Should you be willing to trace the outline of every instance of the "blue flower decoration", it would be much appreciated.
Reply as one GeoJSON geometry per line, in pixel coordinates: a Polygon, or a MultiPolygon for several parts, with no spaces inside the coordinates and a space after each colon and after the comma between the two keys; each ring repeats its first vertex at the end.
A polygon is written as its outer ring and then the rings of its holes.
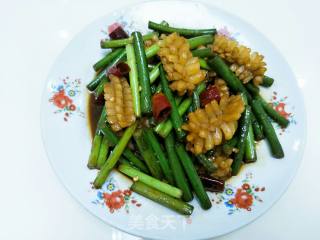
{"type": "Polygon", "coordinates": [[[226,195],[230,195],[228,196],[233,195],[234,191],[230,188],[226,188],[225,191],[226,195]]]}
{"type": "Polygon", "coordinates": [[[224,202],[225,206],[231,208],[233,208],[234,205],[231,200],[227,200],[229,201],[224,202]]]}
{"type": "Polygon", "coordinates": [[[97,194],[97,198],[101,200],[103,199],[103,193],[100,191],[98,191],[97,194]]]}

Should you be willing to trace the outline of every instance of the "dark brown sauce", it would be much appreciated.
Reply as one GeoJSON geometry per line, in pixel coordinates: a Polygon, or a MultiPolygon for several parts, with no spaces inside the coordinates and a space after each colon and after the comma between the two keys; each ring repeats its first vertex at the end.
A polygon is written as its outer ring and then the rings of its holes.
{"type": "Polygon", "coordinates": [[[94,136],[101,113],[104,105],[104,101],[103,97],[96,99],[94,95],[93,94],[89,94],[87,105],[88,121],[88,125],[92,139],[94,136]]]}

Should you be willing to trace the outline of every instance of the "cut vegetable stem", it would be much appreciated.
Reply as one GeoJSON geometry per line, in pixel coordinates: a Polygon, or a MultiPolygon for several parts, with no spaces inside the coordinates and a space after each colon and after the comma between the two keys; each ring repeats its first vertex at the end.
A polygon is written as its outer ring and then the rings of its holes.
{"type": "Polygon", "coordinates": [[[260,96],[256,96],[257,99],[263,107],[265,112],[267,113],[270,118],[271,118],[281,126],[283,127],[287,127],[289,124],[289,120],[284,117],[279,113],[269,104],[261,97],[260,96]]]}
{"type": "Polygon", "coordinates": [[[160,48],[159,45],[155,44],[150,47],[145,49],[145,53],[147,58],[150,58],[156,55],[160,48]]]}
{"type": "Polygon", "coordinates": [[[209,57],[213,57],[214,55],[211,49],[209,48],[203,48],[201,49],[197,49],[192,51],[192,55],[195,57],[204,58],[209,57]]]}
{"type": "Polygon", "coordinates": [[[199,177],[196,170],[190,157],[186,151],[184,146],[181,144],[177,144],[176,147],[176,151],[182,165],[186,173],[194,191],[199,200],[200,204],[203,209],[207,209],[211,208],[212,205],[210,200],[199,177]]]}
{"type": "Polygon", "coordinates": [[[94,70],[97,72],[99,71],[108,65],[114,58],[120,54],[121,54],[122,50],[123,49],[119,48],[115,50],[110,52],[103,58],[93,65],[94,70]]]}
{"type": "Polygon", "coordinates": [[[126,52],[124,48],[123,48],[116,57],[112,59],[108,65],[109,66],[107,66],[97,74],[97,76],[87,85],[87,89],[90,91],[94,91],[98,86],[101,82],[101,81],[106,75],[109,69],[109,68],[126,59],[126,52]]]}
{"type": "Polygon", "coordinates": [[[134,111],[136,116],[139,117],[141,116],[140,97],[139,87],[138,72],[136,62],[135,53],[132,44],[130,44],[126,45],[127,62],[130,68],[129,76],[130,82],[131,91],[133,98],[133,105],[134,111]]]}
{"type": "Polygon", "coordinates": [[[212,173],[216,170],[216,168],[211,160],[207,158],[204,154],[198,154],[200,155],[196,155],[196,157],[198,161],[210,175],[212,173]]]}
{"type": "MultiPolygon", "coordinates": [[[[104,84],[109,81],[109,80],[106,75],[110,67],[111,67],[122,61],[125,61],[126,57],[126,50],[121,48],[121,50],[122,50],[118,56],[114,58],[108,66],[97,74],[97,75],[87,86],[88,90],[90,91],[94,91],[94,93],[96,97],[100,96],[103,92],[104,88],[104,84]]],[[[155,44],[145,50],[146,56],[148,58],[150,58],[156,55],[159,49],[159,45],[155,44]]]]}
{"type": "Polygon", "coordinates": [[[103,137],[102,135],[101,128],[105,122],[106,118],[106,111],[104,107],[103,109],[100,116],[100,117],[98,121],[96,130],[92,143],[91,150],[87,166],[88,166],[89,169],[92,169],[97,168],[97,164],[99,156],[100,149],[103,137]]]}
{"type": "MultiPolygon", "coordinates": [[[[155,127],[155,131],[161,136],[164,138],[170,133],[173,127],[172,121],[170,119],[166,120],[166,121],[159,124],[155,127]]],[[[182,117],[184,113],[188,110],[192,103],[192,98],[188,98],[184,100],[183,100],[181,104],[179,105],[178,110],[179,116],[181,116],[182,117]]]]}
{"type": "Polygon", "coordinates": [[[272,86],[274,82],[274,79],[270,77],[266,76],[265,77],[264,75],[263,80],[261,84],[261,86],[268,87],[272,86]]]}
{"type": "Polygon", "coordinates": [[[251,110],[250,106],[246,106],[245,110],[242,114],[241,119],[240,117],[239,133],[239,137],[237,145],[238,152],[236,154],[231,166],[232,170],[232,175],[237,175],[243,163],[243,160],[245,152],[245,141],[247,137],[249,127],[251,119],[251,110]]]}
{"type": "MultiPolygon", "coordinates": [[[[164,138],[171,132],[173,126],[171,121],[169,118],[168,120],[157,125],[154,130],[161,136],[164,138]]],[[[185,114],[190,107],[193,101],[191,97],[189,97],[182,101],[182,102],[178,107],[178,112],[181,117],[185,114]]],[[[196,88],[194,91],[199,95],[206,87],[205,83],[200,83],[196,88]]],[[[178,104],[177,99],[176,100],[176,104],[178,104]]]]}
{"type": "Polygon", "coordinates": [[[104,164],[107,158],[108,153],[109,149],[109,145],[107,137],[103,136],[103,137],[100,147],[99,154],[97,162],[97,169],[101,169],[101,168],[104,164]]]}
{"type": "MultiPolygon", "coordinates": [[[[101,41],[100,46],[101,44],[101,48],[114,48],[123,47],[127,45],[127,44],[131,44],[133,42],[133,38],[132,36],[130,37],[125,39],[111,40],[107,40],[101,41]]],[[[142,35],[143,40],[149,40],[153,38],[153,37],[159,35],[156,33],[150,33],[143,36],[142,35]]]]}
{"type": "Polygon", "coordinates": [[[262,125],[264,134],[266,137],[270,146],[272,154],[275,158],[282,158],[284,157],[284,153],[281,145],[274,129],[271,123],[268,118],[268,116],[264,110],[263,106],[259,100],[253,100],[252,105],[253,112],[254,112],[256,117],[260,123],[262,125]]]}
{"type": "Polygon", "coordinates": [[[140,153],[142,156],[152,176],[158,179],[162,179],[163,175],[159,163],[149,145],[145,138],[144,140],[143,131],[140,129],[139,129],[135,132],[134,137],[134,139],[136,143],[140,153]]]}
{"type": "Polygon", "coordinates": [[[203,69],[208,70],[212,69],[210,67],[204,59],[200,58],[199,59],[200,67],[203,69]]]}
{"type": "Polygon", "coordinates": [[[192,96],[192,111],[194,111],[198,109],[199,107],[200,109],[200,97],[199,97],[202,92],[206,89],[206,84],[203,82],[201,83],[196,87],[195,91],[193,91],[192,96]]]}
{"type": "Polygon", "coordinates": [[[176,132],[177,136],[180,140],[184,138],[186,134],[185,133],[182,129],[181,127],[182,125],[182,119],[180,115],[179,116],[178,108],[173,95],[170,88],[169,87],[168,82],[164,69],[162,65],[160,65],[160,78],[161,82],[162,90],[166,96],[171,106],[171,110],[170,119],[174,128],[176,132]]]}
{"type": "Polygon", "coordinates": [[[119,159],[127,144],[131,138],[136,128],[137,124],[138,123],[134,123],[134,124],[127,128],[125,131],[118,144],[117,144],[105,163],[99,172],[93,184],[95,188],[101,188],[104,183],[112,170],[119,159]]]}
{"type": "Polygon", "coordinates": [[[245,141],[245,149],[244,162],[247,163],[255,162],[257,159],[256,147],[255,145],[253,129],[251,121],[250,123],[247,135],[245,141]]]}
{"type": "Polygon", "coordinates": [[[157,158],[165,178],[170,184],[174,184],[174,180],[173,177],[172,172],[169,166],[169,163],[164,153],[161,148],[161,146],[156,137],[154,134],[152,129],[145,129],[143,133],[145,137],[145,138],[150,145],[153,150],[155,155],[157,158]]]}
{"type": "Polygon", "coordinates": [[[264,139],[264,135],[263,132],[262,127],[258,121],[257,120],[253,112],[252,113],[251,118],[252,128],[253,126],[254,137],[256,141],[260,141],[260,140],[264,139]]]}
{"type": "Polygon", "coordinates": [[[184,215],[191,215],[193,210],[193,206],[182,201],[172,197],[155,189],[150,187],[147,185],[143,183],[138,181],[139,182],[135,182],[131,187],[131,190],[143,196],[160,204],[175,211],[184,215]]]}
{"type": "Polygon", "coordinates": [[[101,135],[97,134],[96,134],[93,139],[92,144],[91,150],[87,166],[89,169],[93,169],[97,167],[97,162],[99,154],[100,147],[102,140],[103,137],[101,135]]]}
{"type": "MultiPolygon", "coordinates": [[[[142,161],[127,147],[126,148],[123,152],[123,156],[127,158],[131,163],[142,171],[146,173],[150,172],[148,170],[148,169],[142,161]]],[[[111,144],[114,145],[114,146],[118,144],[119,140],[119,139],[107,124],[103,124],[105,125],[101,127],[101,131],[108,140],[110,145],[111,144]]]]}
{"type": "Polygon", "coordinates": [[[133,43],[137,66],[139,83],[141,88],[140,99],[141,108],[141,112],[144,114],[149,115],[152,113],[151,92],[150,83],[150,78],[148,69],[146,53],[145,54],[144,44],[141,33],[139,32],[134,32],[132,33],[133,39],[133,43]]]}
{"type": "Polygon", "coordinates": [[[182,190],[183,194],[182,197],[184,201],[191,201],[193,198],[193,196],[184,172],[182,168],[181,164],[175,151],[175,140],[172,132],[165,138],[165,145],[169,160],[170,166],[172,170],[175,182],[177,187],[182,190]]]}
{"type": "Polygon", "coordinates": [[[168,26],[149,21],[148,26],[148,28],[161,33],[171,33],[176,32],[180,34],[181,35],[189,37],[196,36],[204,35],[208,34],[213,35],[216,33],[216,29],[191,29],[179,28],[175,28],[168,26]]]}
{"type": "Polygon", "coordinates": [[[203,45],[212,44],[213,42],[213,35],[201,35],[203,36],[199,36],[191,38],[190,38],[187,40],[189,44],[190,49],[194,49],[198,47],[203,45]]]}
{"type": "Polygon", "coordinates": [[[238,142],[238,138],[235,134],[235,136],[233,136],[233,138],[229,140],[222,145],[222,151],[228,156],[232,154],[238,142]]]}
{"type": "Polygon", "coordinates": [[[143,173],[136,169],[126,164],[121,164],[118,168],[120,172],[121,172],[131,177],[135,181],[139,181],[151,187],[169,195],[175,198],[181,198],[182,194],[182,192],[180,189],[168,184],[148,175],[143,173]]]}
{"type": "Polygon", "coordinates": [[[252,98],[242,83],[230,69],[228,65],[223,61],[224,60],[217,55],[209,60],[208,59],[208,63],[211,68],[223,78],[231,89],[236,92],[240,92],[245,94],[250,103],[252,98]]]}
{"type": "Polygon", "coordinates": [[[109,82],[110,81],[108,77],[105,74],[101,79],[99,84],[95,89],[93,92],[94,95],[96,99],[98,99],[100,95],[104,93],[104,87],[105,83],[109,82]]]}
{"type": "Polygon", "coordinates": [[[160,68],[159,70],[160,63],[158,64],[151,70],[150,75],[150,84],[152,84],[156,81],[160,74],[160,68]]]}
{"type": "Polygon", "coordinates": [[[259,94],[260,90],[259,87],[256,86],[250,82],[246,84],[245,85],[246,89],[254,96],[260,95],[259,94]]]}

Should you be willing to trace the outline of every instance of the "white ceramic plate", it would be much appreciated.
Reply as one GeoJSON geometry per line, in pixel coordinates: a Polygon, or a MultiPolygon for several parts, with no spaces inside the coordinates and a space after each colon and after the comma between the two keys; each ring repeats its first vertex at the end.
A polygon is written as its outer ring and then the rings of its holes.
{"type": "Polygon", "coordinates": [[[135,235],[155,239],[205,239],[228,233],[251,222],[269,209],[284,192],[295,174],[303,153],[305,137],[305,125],[303,101],[294,76],[285,60],[265,36],[248,24],[238,18],[213,7],[191,2],[173,1],[153,1],[118,10],[97,20],[89,25],[75,37],[57,59],[49,74],[43,96],[41,120],[44,145],[53,168],[63,184],[74,197],[78,201],[90,212],[105,222],[119,229],[135,235]],[[86,166],[91,144],[86,115],[87,92],[85,86],[92,78],[94,73],[92,65],[103,56],[104,51],[99,48],[100,39],[107,37],[103,31],[113,22],[121,22],[128,31],[139,30],[146,33],[148,20],[160,21],[165,20],[174,26],[193,28],[208,28],[214,26],[223,34],[227,34],[264,55],[268,66],[267,74],[277,79],[272,87],[263,91],[263,95],[272,102],[275,108],[290,119],[290,126],[284,130],[275,125],[286,155],[284,159],[275,159],[271,157],[267,144],[264,142],[259,145],[257,163],[246,165],[239,175],[230,179],[224,192],[220,194],[208,193],[214,206],[208,211],[202,210],[196,200],[191,203],[196,207],[191,217],[183,217],[143,197],[128,191],[131,182],[118,173],[113,172],[101,190],[92,190],[91,183],[96,175],[96,171],[89,171],[86,166]]]}

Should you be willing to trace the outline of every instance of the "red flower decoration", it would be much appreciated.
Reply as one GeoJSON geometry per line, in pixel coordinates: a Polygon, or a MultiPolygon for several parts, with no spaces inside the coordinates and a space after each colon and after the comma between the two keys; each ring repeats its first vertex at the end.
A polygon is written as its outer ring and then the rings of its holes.
{"type": "Polygon", "coordinates": [[[51,100],[53,101],[54,105],[58,106],[57,107],[62,109],[72,104],[73,101],[69,97],[65,95],[65,91],[64,90],[60,90],[60,91],[54,94],[51,100]]]}
{"type": "Polygon", "coordinates": [[[248,183],[244,183],[242,186],[242,189],[246,190],[250,189],[250,185],[248,183]]]}
{"type": "Polygon", "coordinates": [[[287,119],[289,118],[290,114],[291,113],[287,113],[285,110],[285,105],[286,107],[285,103],[281,102],[275,107],[275,110],[280,114],[287,119]]]}
{"type": "Polygon", "coordinates": [[[253,202],[253,198],[252,195],[249,194],[245,191],[247,190],[239,189],[238,189],[236,193],[235,198],[231,200],[233,204],[235,204],[237,208],[248,209],[252,206],[253,202]]]}
{"type": "Polygon", "coordinates": [[[106,205],[109,209],[111,213],[114,212],[115,209],[120,209],[125,203],[124,196],[121,190],[117,190],[119,191],[112,192],[111,194],[105,193],[103,193],[103,197],[106,205]]]}

